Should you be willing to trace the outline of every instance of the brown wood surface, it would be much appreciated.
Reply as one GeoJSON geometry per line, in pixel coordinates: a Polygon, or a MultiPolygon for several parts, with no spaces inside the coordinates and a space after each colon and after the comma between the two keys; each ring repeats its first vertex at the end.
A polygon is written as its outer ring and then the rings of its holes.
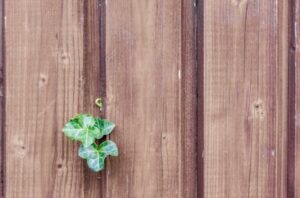
{"type": "Polygon", "coordinates": [[[204,197],[252,197],[263,198],[286,197],[286,159],[287,107],[287,29],[288,20],[287,13],[287,1],[262,1],[256,0],[252,1],[242,0],[213,0],[204,2],[204,144],[204,197]]]}
{"type": "Polygon", "coordinates": [[[194,1],[194,6],[196,11],[195,20],[195,25],[196,47],[195,51],[196,55],[196,65],[197,69],[196,76],[196,81],[197,87],[196,94],[197,98],[196,105],[195,110],[196,108],[196,135],[195,137],[196,141],[196,145],[197,161],[196,165],[197,173],[197,197],[204,197],[204,157],[204,99],[204,1],[194,1]]]}
{"type": "Polygon", "coordinates": [[[5,84],[5,74],[4,68],[5,70],[4,53],[5,53],[4,48],[4,20],[4,11],[3,7],[4,5],[4,1],[0,0],[0,131],[1,129],[0,136],[0,186],[0,197],[2,198],[4,195],[4,187],[5,183],[4,178],[4,157],[5,153],[4,144],[4,140],[5,114],[5,84]]]}
{"type": "Polygon", "coordinates": [[[298,142],[297,137],[298,137],[297,133],[298,128],[297,123],[298,107],[299,99],[298,100],[299,95],[299,91],[297,90],[299,77],[297,65],[298,64],[297,55],[296,39],[297,35],[296,27],[296,15],[298,8],[297,9],[298,3],[295,1],[290,1],[289,8],[289,17],[288,30],[289,32],[288,37],[289,41],[288,50],[288,60],[289,64],[288,71],[288,79],[289,77],[288,84],[288,131],[287,135],[288,139],[287,148],[288,159],[287,170],[287,197],[295,197],[297,193],[296,192],[297,179],[298,180],[296,176],[298,168],[295,166],[299,163],[295,160],[297,160],[298,150],[297,152],[298,147],[297,142],[298,142]]]}
{"type": "MultiPolygon", "coordinates": [[[[83,111],[85,102],[88,98],[84,97],[85,89],[87,93],[95,88],[88,89],[86,83],[95,83],[94,76],[90,76],[89,80],[85,82],[87,72],[84,68],[83,38],[84,10],[83,1],[78,0],[52,1],[10,0],[5,2],[5,17],[6,27],[5,34],[6,40],[5,45],[6,57],[6,112],[5,143],[5,168],[5,197],[86,197],[91,197],[84,187],[88,188],[96,193],[99,187],[96,179],[92,178],[93,183],[89,182],[89,178],[84,179],[84,162],[77,157],[78,145],[64,137],[61,130],[65,122],[79,112],[83,111]]],[[[92,65],[94,61],[92,55],[87,62],[92,65]]],[[[98,63],[95,66],[97,71],[98,63]]]]}
{"type": "Polygon", "coordinates": [[[295,122],[294,121],[295,127],[295,134],[291,134],[290,144],[292,144],[295,150],[290,150],[291,154],[292,162],[296,163],[291,165],[289,169],[290,176],[289,174],[290,180],[288,188],[289,188],[289,193],[290,197],[294,196],[295,197],[300,197],[300,25],[300,1],[296,1],[292,8],[294,10],[291,10],[293,15],[291,25],[291,41],[290,45],[291,61],[291,67],[295,69],[293,70],[295,77],[295,86],[291,86],[295,92],[295,95],[292,95],[292,97],[295,96],[295,99],[290,101],[295,103],[295,112],[294,116],[295,122]]]}
{"type": "MultiPolygon", "coordinates": [[[[103,76],[105,76],[104,63],[100,60],[104,58],[100,55],[104,54],[104,46],[100,40],[103,36],[99,27],[103,28],[104,24],[102,18],[104,14],[104,3],[101,1],[87,0],[78,2],[83,2],[84,19],[83,52],[83,72],[81,77],[83,83],[83,112],[92,114],[95,116],[104,116],[104,113],[101,114],[98,107],[94,105],[96,98],[100,97],[105,98],[105,77],[103,80],[103,76]]],[[[104,189],[106,183],[105,180],[105,173],[96,174],[90,171],[84,162],[84,169],[83,178],[81,179],[84,184],[84,197],[99,198],[105,197],[103,189],[104,189]]],[[[77,160],[81,162],[81,160],[77,155],[77,160]]]]}
{"type": "Polygon", "coordinates": [[[67,197],[135,198],[237,198],[244,197],[267,198],[300,198],[300,132],[299,124],[300,100],[300,35],[300,3],[296,0],[285,1],[273,0],[128,0],[0,0],[0,26],[3,30],[0,34],[0,137],[0,197],[16,198],[67,197]],[[107,118],[115,122],[118,128],[109,137],[119,145],[120,157],[108,159],[105,172],[92,173],[78,156],[78,144],[67,139],[61,132],[64,123],[78,113],[90,113],[107,118]],[[105,104],[102,114],[94,104],[95,98],[102,96],[105,104]]]}
{"type": "Polygon", "coordinates": [[[197,98],[198,84],[197,74],[198,70],[197,65],[197,44],[196,29],[197,17],[196,19],[197,11],[194,1],[186,0],[182,0],[181,39],[181,56],[182,60],[181,62],[182,74],[181,87],[181,99],[182,97],[181,106],[182,115],[181,122],[182,152],[182,191],[183,189],[182,198],[195,198],[199,193],[197,187],[199,175],[201,172],[201,167],[199,163],[197,167],[197,159],[200,155],[197,151],[197,143],[201,144],[200,138],[202,137],[198,135],[197,125],[198,126],[197,120],[198,102],[197,98]]]}
{"type": "Polygon", "coordinates": [[[118,143],[121,152],[119,158],[113,158],[107,171],[107,197],[129,197],[133,198],[148,197],[185,197],[185,186],[183,176],[184,167],[183,156],[183,144],[192,140],[183,140],[182,119],[184,117],[182,109],[182,68],[182,9],[180,0],[167,0],[163,1],[157,0],[150,1],[130,0],[123,2],[111,0],[106,3],[106,55],[107,117],[116,122],[117,129],[110,137],[118,143]]]}

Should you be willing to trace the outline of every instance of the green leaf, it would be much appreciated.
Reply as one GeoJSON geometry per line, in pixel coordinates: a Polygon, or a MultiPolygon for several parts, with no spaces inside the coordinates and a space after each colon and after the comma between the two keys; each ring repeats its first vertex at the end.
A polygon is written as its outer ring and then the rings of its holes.
{"type": "Polygon", "coordinates": [[[92,145],[88,147],[80,146],[79,152],[79,156],[84,159],[87,159],[87,163],[89,168],[94,171],[97,172],[103,170],[105,166],[105,161],[106,157],[111,156],[118,156],[118,149],[115,143],[109,140],[107,140],[105,141],[99,145],[93,144],[92,145]]]}
{"type": "Polygon", "coordinates": [[[81,141],[80,149],[79,147],[78,155],[82,158],[87,160],[87,163],[90,169],[96,172],[103,170],[105,166],[105,161],[106,157],[111,156],[118,156],[118,150],[117,146],[113,141],[107,140],[98,145],[95,142],[96,139],[101,139],[102,137],[111,133],[115,127],[115,124],[109,121],[102,119],[98,118],[94,118],[93,116],[85,114],[81,114],[70,120],[64,127],[63,131],[65,135],[73,140],[81,141]]]}
{"type": "Polygon", "coordinates": [[[98,118],[95,118],[95,127],[99,129],[100,131],[100,132],[97,137],[97,139],[101,139],[103,136],[108,135],[112,132],[115,127],[115,124],[107,120],[102,119],[98,118]]]}
{"type": "Polygon", "coordinates": [[[87,147],[82,146],[84,145],[80,145],[80,146],[78,154],[81,158],[86,159],[93,159],[97,157],[98,155],[97,145],[93,144],[87,147]]]}
{"type": "Polygon", "coordinates": [[[64,126],[63,131],[65,135],[73,140],[79,140],[80,138],[84,133],[84,132],[81,126],[78,125],[78,123],[71,121],[69,122],[64,126]]]}
{"type": "Polygon", "coordinates": [[[106,156],[110,156],[108,155],[114,156],[118,156],[118,150],[117,146],[113,141],[107,140],[105,141],[98,146],[98,150],[100,153],[104,153],[105,155],[106,156]]]}
{"type": "Polygon", "coordinates": [[[66,136],[74,140],[76,140],[82,142],[85,147],[87,147],[94,143],[95,139],[99,136],[100,132],[100,128],[95,127],[95,118],[90,115],[82,114],[79,115],[72,119],[64,126],[63,131],[66,136]]]}
{"type": "Polygon", "coordinates": [[[104,162],[105,164],[105,157],[106,157],[104,153],[99,153],[98,151],[97,156],[98,157],[92,158],[87,159],[87,163],[89,168],[95,172],[98,172],[104,169],[105,165],[104,162]]]}

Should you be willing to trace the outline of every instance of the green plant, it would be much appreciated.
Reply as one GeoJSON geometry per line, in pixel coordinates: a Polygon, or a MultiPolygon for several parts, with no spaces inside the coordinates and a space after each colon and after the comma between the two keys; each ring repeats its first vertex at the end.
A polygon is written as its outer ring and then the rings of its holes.
{"type": "MultiPolygon", "coordinates": [[[[117,146],[113,141],[107,140],[103,141],[99,146],[96,141],[111,133],[115,127],[115,124],[107,120],[99,118],[94,117],[88,114],[80,114],[68,121],[62,130],[66,136],[72,140],[75,140],[81,142],[78,154],[80,157],[87,160],[88,167],[92,170],[96,172],[103,170],[105,166],[105,158],[109,156],[118,156],[118,150],[117,146]]],[[[102,100],[97,98],[96,105],[101,109],[102,107],[102,100]]]]}

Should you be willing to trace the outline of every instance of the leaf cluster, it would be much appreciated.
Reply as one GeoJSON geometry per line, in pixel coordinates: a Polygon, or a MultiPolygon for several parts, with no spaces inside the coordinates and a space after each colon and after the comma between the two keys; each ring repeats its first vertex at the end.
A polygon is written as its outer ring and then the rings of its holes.
{"type": "Polygon", "coordinates": [[[98,145],[97,145],[95,141],[100,139],[106,135],[108,135],[112,132],[115,127],[115,124],[107,120],[93,117],[92,115],[84,114],[80,114],[68,121],[63,129],[64,134],[71,139],[81,142],[78,154],[80,157],[87,160],[88,167],[92,170],[96,172],[103,170],[105,166],[105,158],[109,156],[118,156],[118,150],[117,146],[113,141],[107,140],[98,145]]]}

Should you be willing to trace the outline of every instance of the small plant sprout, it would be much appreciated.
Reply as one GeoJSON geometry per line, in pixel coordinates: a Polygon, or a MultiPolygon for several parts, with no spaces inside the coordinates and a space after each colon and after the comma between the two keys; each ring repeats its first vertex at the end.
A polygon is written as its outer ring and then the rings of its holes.
{"type": "MultiPolygon", "coordinates": [[[[78,141],[81,143],[78,154],[80,157],[87,160],[88,167],[93,171],[98,172],[104,169],[105,165],[105,161],[106,157],[111,156],[118,156],[118,150],[117,146],[113,141],[109,140],[104,141],[98,145],[96,141],[111,133],[115,127],[115,124],[107,120],[99,118],[94,117],[88,114],[80,114],[68,121],[63,129],[65,135],[72,140],[78,141]]],[[[98,98],[95,102],[98,107],[102,110],[102,99],[98,98]]]]}
{"type": "Polygon", "coordinates": [[[100,111],[102,111],[103,104],[102,99],[103,98],[98,98],[95,100],[95,104],[99,107],[100,111]]]}

